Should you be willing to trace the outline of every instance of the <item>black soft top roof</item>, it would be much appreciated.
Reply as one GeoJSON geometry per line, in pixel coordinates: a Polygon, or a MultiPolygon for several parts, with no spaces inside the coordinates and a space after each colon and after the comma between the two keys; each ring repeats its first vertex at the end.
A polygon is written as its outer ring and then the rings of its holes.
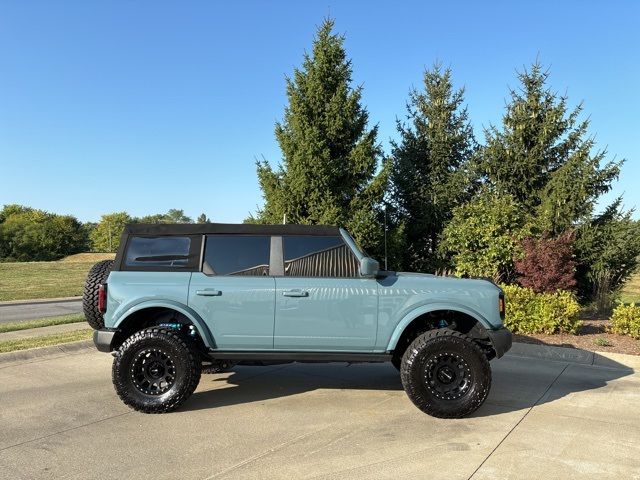
{"type": "Polygon", "coordinates": [[[294,224],[276,225],[238,224],[224,224],[218,223],[196,224],[137,224],[127,224],[124,229],[124,234],[135,235],[190,235],[213,234],[238,234],[261,235],[299,235],[328,236],[339,235],[339,227],[335,226],[321,225],[298,225],[294,224]]]}

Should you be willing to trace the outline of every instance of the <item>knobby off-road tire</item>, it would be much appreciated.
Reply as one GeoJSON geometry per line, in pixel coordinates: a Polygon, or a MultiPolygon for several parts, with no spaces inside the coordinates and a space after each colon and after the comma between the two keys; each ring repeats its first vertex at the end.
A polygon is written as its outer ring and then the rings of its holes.
{"type": "Polygon", "coordinates": [[[415,339],[404,354],[400,371],[403,387],[411,401],[422,411],[432,416],[442,418],[458,418],[463,417],[477,410],[484,402],[489,392],[491,384],[491,369],[485,354],[470,338],[459,332],[447,329],[440,329],[427,332],[415,339]]]}
{"type": "Polygon", "coordinates": [[[189,341],[170,331],[156,327],[139,331],[127,339],[115,354],[112,371],[112,378],[117,394],[125,404],[138,411],[145,413],[163,413],[175,410],[189,398],[199,383],[201,375],[201,360],[189,341]]]}
{"type": "Polygon", "coordinates": [[[103,315],[98,309],[98,296],[99,286],[106,282],[108,276],[114,264],[114,260],[104,260],[95,264],[89,271],[85,284],[83,294],[83,310],[86,320],[93,329],[99,329],[104,327],[104,320],[103,315]]]}

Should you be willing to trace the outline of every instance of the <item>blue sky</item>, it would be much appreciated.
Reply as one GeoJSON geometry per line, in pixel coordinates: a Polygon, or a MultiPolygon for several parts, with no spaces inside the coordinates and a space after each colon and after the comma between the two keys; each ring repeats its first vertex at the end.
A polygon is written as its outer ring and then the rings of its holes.
{"type": "Polygon", "coordinates": [[[551,69],[551,87],[568,95],[573,105],[582,100],[599,147],[607,147],[611,156],[627,160],[612,196],[623,193],[627,208],[640,204],[639,167],[640,56],[640,3],[631,1],[452,2],[297,1],[287,2],[230,1],[226,2],[106,1],[29,2],[4,0],[0,22],[0,204],[19,203],[59,213],[70,213],[84,221],[97,220],[101,213],[126,210],[134,216],[180,208],[193,217],[204,211],[214,221],[239,222],[262,202],[253,161],[263,156],[276,165],[281,156],[272,131],[286,104],[284,79],[302,60],[303,52],[309,49],[316,28],[327,14],[335,18],[337,31],[346,35],[346,48],[353,61],[355,83],[364,85],[363,99],[373,123],[379,124],[379,139],[388,153],[389,139],[395,137],[395,116],[402,116],[409,89],[421,84],[422,71],[437,59],[453,69],[454,83],[466,87],[466,100],[476,133],[481,141],[483,126],[500,122],[509,86],[516,86],[515,72],[538,58],[551,69]]]}

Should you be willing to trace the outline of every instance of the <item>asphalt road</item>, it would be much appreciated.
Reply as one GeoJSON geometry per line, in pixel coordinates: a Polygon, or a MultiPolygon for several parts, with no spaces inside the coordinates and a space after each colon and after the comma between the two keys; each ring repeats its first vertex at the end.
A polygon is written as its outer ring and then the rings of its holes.
{"type": "Polygon", "coordinates": [[[551,478],[574,479],[640,479],[640,375],[629,368],[611,368],[511,356],[492,362],[494,383],[488,401],[472,417],[458,420],[438,420],[420,413],[402,391],[398,373],[388,364],[377,365],[315,364],[262,367],[238,367],[228,374],[204,375],[197,391],[177,413],[145,416],[122,405],[110,382],[111,356],[88,350],[77,353],[0,365],[0,479],[219,479],[323,478],[328,479],[530,479],[551,478]]]}
{"type": "Polygon", "coordinates": [[[72,301],[59,301],[32,303],[8,304],[0,305],[0,323],[16,322],[33,319],[79,313],[82,313],[82,300],[74,300],[72,301]]]}

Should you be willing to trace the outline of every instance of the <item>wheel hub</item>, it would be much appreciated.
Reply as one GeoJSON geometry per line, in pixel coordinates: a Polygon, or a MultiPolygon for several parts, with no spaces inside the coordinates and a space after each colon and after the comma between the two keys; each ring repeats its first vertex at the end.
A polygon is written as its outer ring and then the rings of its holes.
{"type": "Polygon", "coordinates": [[[428,390],[438,398],[448,400],[454,400],[462,397],[468,392],[472,384],[472,377],[471,370],[467,363],[460,355],[453,353],[439,353],[430,357],[426,362],[424,374],[425,383],[428,390]]]}
{"type": "Polygon", "coordinates": [[[169,354],[159,349],[144,349],[137,353],[133,361],[131,369],[131,376],[132,382],[136,389],[147,395],[160,395],[168,391],[175,384],[176,370],[175,363],[169,354]]]}
{"type": "Polygon", "coordinates": [[[147,366],[147,372],[148,376],[154,379],[157,379],[163,377],[164,375],[165,370],[163,365],[160,362],[154,361],[147,366]]]}
{"type": "Polygon", "coordinates": [[[438,369],[437,376],[441,383],[445,384],[449,384],[454,381],[456,376],[455,371],[448,366],[444,366],[438,369]]]}

